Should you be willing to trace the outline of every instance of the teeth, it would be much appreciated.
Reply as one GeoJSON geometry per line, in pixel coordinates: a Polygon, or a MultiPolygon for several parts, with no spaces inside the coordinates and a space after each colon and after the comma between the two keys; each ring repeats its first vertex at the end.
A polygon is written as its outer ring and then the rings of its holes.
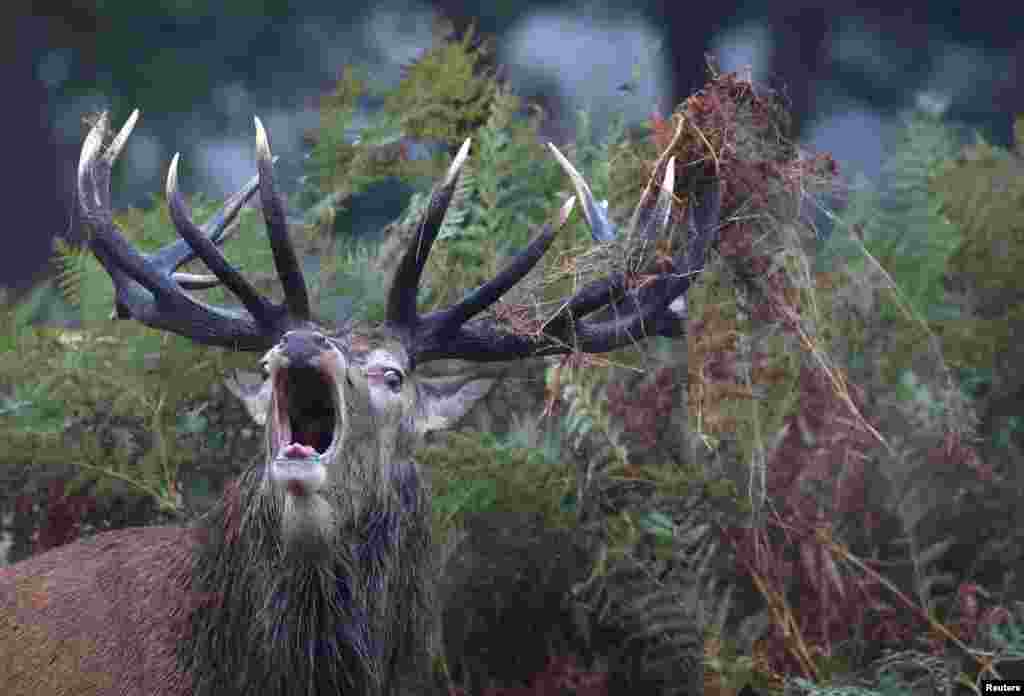
{"type": "Polygon", "coordinates": [[[292,442],[287,445],[281,450],[280,457],[287,459],[306,459],[316,457],[318,453],[315,448],[300,443],[292,442]]]}

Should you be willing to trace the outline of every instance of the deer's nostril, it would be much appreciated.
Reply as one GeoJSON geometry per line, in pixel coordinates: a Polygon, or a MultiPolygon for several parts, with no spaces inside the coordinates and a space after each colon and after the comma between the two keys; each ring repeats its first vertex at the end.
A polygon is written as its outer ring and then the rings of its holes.
{"type": "Polygon", "coordinates": [[[291,367],[313,366],[314,359],[325,351],[325,339],[321,333],[313,331],[292,331],[284,336],[281,351],[288,360],[291,367]]]}

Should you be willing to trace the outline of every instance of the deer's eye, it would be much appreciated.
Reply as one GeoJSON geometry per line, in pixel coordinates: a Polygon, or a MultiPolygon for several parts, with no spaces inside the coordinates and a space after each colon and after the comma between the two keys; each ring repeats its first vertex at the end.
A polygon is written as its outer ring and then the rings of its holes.
{"type": "Polygon", "coordinates": [[[388,368],[383,371],[383,380],[387,387],[394,392],[397,392],[401,390],[403,383],[403,376],[401,372],[396,369],[388,368]]]}
{"type": "Polygon", "coordinates": [[[385,386],[391,391],[396,393],[400,391],[403,385],[404,375],[399,369],[388,367],[371,367],[366,369],[366,374],[369,381],[376,384],[385,386]]]}

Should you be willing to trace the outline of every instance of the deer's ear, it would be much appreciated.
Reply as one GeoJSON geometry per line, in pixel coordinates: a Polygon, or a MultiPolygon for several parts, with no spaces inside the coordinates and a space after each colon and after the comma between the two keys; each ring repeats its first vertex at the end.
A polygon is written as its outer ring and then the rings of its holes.
{"type": "Polygon", "coordinates": [[[260,426],[265,426],[271,398],[271,381],[256,373],[240,371],[235,371],[234,375],[225,379],[224,384],[231,393],[241,400],[251,418],[260,426]]]}
{"type": "Polygon", "coordinates": [[[449,428],[453,426],[481,399],[486,396],[497,380],[493,378],[448,378],[419,378],[417,385],[419,392],[419,404],[416,422],[417,432],[422,433],[449,428]]]}

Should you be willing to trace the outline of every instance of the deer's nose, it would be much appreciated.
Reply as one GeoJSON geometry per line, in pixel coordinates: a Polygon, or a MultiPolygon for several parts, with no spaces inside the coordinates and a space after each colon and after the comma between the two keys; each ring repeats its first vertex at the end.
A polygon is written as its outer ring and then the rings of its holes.
{"type": "Polygon", "coordinates": [[[327,339],[321,332],[306,330],[295,330],[287,333],[282,337],[280,345],[281,352],[288,360],[289,367],[315,367],[318,363],[317,358],[330,346],[327,339]]]}

